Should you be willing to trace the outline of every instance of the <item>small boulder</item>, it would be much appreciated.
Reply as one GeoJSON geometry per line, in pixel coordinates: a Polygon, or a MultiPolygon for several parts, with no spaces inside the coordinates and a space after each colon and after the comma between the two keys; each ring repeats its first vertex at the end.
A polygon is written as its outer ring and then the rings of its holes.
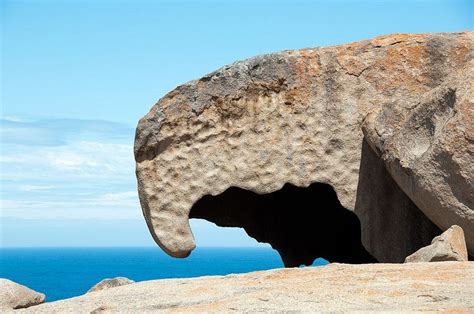
{"type": "Polygon", "coordinates": [[[427,262],[450,261],[468,261],[468,256],[463,229],[457,225],[453,225],[441,235],[434,238],[429,246],[424,247],[412,254],[405,259],[405,263],[427,262]]]}
{"type": "Polygon", "coordinates": [[[43,303],[45,300],[45,295],[37,292],[25,286],[19,284],[7,279],[0,278],[0,309],[4,310],[25,308],[43,303]]]}
{"type": "Polygon", "coordinates": [[[124,277],[118,277],[114,278],[108,278],[101,281],[88,290],[87,293],[103,290],[111,288],[125,285],[129,284],[134,283],[134,281],[124,277]]]}

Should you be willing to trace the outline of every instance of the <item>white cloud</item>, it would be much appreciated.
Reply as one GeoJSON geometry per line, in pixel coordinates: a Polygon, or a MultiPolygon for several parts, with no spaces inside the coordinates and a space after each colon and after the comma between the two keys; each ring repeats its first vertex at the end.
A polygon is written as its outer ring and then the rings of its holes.
{"type": "Polygon", "coordinates": [[[0,132],[2,143],[27,146],[58,146],[73,142],[82,141],[119,142],[127,141],[133,139],[133,129],[125,125],[109,121],[93,120],[67,119],[47,119],[32,121],[23,120],[15,117],[13,119],[4,117],[0,119],[0,132]]]}
{"type": "Polygon", "coordinates": [[[0,162],[4,170],[3,177],[7,179],[15,180],[46,176],[63,178],[66,176],[73,178],[83,177],[96,178],[101,178],[108,177],[113,178],[129,176],[133,176],[134,169],[133,148],[132,144],[113,144],[107,143],[79,141],[60,146],[49,147],[37,146],[25,146],[6,153],[0,157],[0,162]]]}
{"type": "Polygon", "coordinates": [[[53,166],[60,170],[71,171],[81,171],[85,168],[96,167],[99,165],[98,161],[88,156],[82,156],[76,153],[65,152],[60,155],[54,155],[49,158],[52,165],[53,166]]]}
{"type": "Polygon", "coordinates": [[[59,200],[55,199],[49,200],[20,200],[4,199],[0,200],[0,204],[1,212],[0,217],[13,217],[27,219],[110,219],[134,219],[141,218],[141,213],[137,193],[136,191],[127,191],[129,192],[108,193],[92,197],[77,195],[68,200],[59,200]]]}
{"type": "Polygon", "coordinates": [[[129,192],[110,193],[104,194],[100,196],[96,199],[96,202],[103,204],[112,205],[118,205],[125,206],[123,205],[136,206],[138,203],[138,192],[136,191],[127,191],[129,192]]]}
{"type": "Polygon", "coordinates": [[[20,185],[19,188],[19,190],[27,192],[41,191],[45,191],[50,190],[55,188],[55,186],[49,185],[20,185]]]}
{"type": "Polygon", "coordinates": [[[0,156],[1,178],[1,217],[34,218],[98,219],[119,218],[125,219],[142,217],[136,189],[135,166],[133,154],[133,129],[107,121],[61,120],[42,122],[7,122],[0,125],[3,135],[10,136],[8,141],[2,140],[2,152],[0,156]],[[37,139],[44,134],[48,140],[37,139]],[[23,136],[33,137],[26,141],[23,136]]]}
{"type": "Polygon", "coordinates": [[[14,122],[24,122],[26,121],[18,117],[14,116],[4,116],[3,119],[7,121],[14,122]]]}

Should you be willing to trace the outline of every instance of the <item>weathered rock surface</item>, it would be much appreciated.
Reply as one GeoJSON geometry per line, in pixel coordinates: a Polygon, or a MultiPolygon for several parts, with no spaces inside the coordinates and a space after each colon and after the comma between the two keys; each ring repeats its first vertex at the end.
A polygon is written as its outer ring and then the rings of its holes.
{"type": "Polygon", "coordinates": [[[33,312],[63,313],[116,312],[153,312],[157,311],[176,312],[275,312],[296,311],[309,312],[320,311],[329,312],[352,311],[418,311],[469,312],[474,311],[474,262],[442,262],[438,263],[384,264],[349,265],[345,264],[332,264],[321,267],[270,270],[237,275],[204,277],[189,279],[176,279],[141,282],[97,292],[66,300],[58,301],[31,308],[33,312]]]}
{"type": "Polygon", "coordinates": [[[7,279],[0,278],[0,310],[16,309],[25,308],[35,305],[43,303],[45,300],[45,295],[37,292],[25,286],[19,284],[7,279]]]}
{"type": "Polygon", "coordinates": [[[362,242],[369,252],[381,262],[391,262],[402,263],[407,255],[411,254],[420,248],[430,244],[433,238],[443,232],[429,220],[423,213],[398,186],[387,171],[383,162],[364,140],[362,144],[361,161],[359,172],[359,183],[357,189],[356,205],[354,210],[361,222],[361,232],[362,242]]]}
{"type": "Polygon", "coordinates": [[[474,84],[474,62],[472,49],[468,65],[438,87],[427,93],[413,103],[411,107],[394,109],[386,106],[370,114],[363,125],[363,129],[369,144],[382,159],[388,171],[401,188],[425,214],[443,230],[455,224],[463,228],[465,232],[467,245],[470,251],[474,253],[474,84]]]}
{"type": "Polygon", "coordinates": [[[134,283],[134,281],[124,277],[117,277],[115,278],[108,278],[103,280],[96,284],[90,289],[86,292],[89,293],[112,288],[134,283]]]}
{"type": "MultiPolygon", "coordinates": [[[[429,188],[417,197],[393,171],[386,172],[386,162],[376,163],[374,176],[368,160],[375,158],[371,149],[364,149],[361,124],[370,112],[383,112],[384,122],[401,121],[408,117],[419,100],[452,81],[460,73],[473,73],[471,60],[474,43],[474,32],[434,34],[396,34],[339,46],[280,52],[253,58],[226,66],[199,79],[180,86],[162,98],[138,124],[135,143],[136,168],[141,205],[149,228],[155,240],[165,252],[176,257],[187,257],[196,245],[188,222],[189,217],[203,218],[224,226],[244,227],[249,234],[258,234],[254,230],[275,229],[256,240],[269,242],[291,264],[306,263],[320,254],[321,248],[311,250],[278,241],[279,224],[252,224],[253,213],[243,217],[235,210],[223,216],[204,211],[193,213],[192,207],[206,195],[210,197],[220,195],[230,188],[238,188],[258,194],[269,194],[280,190],[287,183],[301,188],[315,183],[328,185],[333,188],[342,207],[355,212],[360,220],[362,235],[358,232],[332,237],[327,240],[360,237],[370,254],[380,261],[403,261],[406,256],[430,242],[439,231],[419,210],[420,208],[442,231],[455,223],[465,228],[469,249],[474,238],[471,208],[472,197],[460,201],[467,207],[449,207],[451,199],[440,207],[427,199],[437,191],[429,188]],[[372,197],[362,196],[372,193],[372,197]]],[[[465,196],[466,186],[472,184],[469,167],[461,169],[471,160],[465,141],[471,141],[467,114],[456,113],[457,108],[466,113],[472,83],[465,81],[460,86],[448,85],[453,92],[447,93],[447,105],[439,105],[440,121],[461,122],[461,128],[449,127],[455,135],[465,135],[459,150],[453,141],[447,151],[456,155],[439,155],[423,168],[446,176],[442,180],[454,182],[452,194],[465,196]],[[449,98],[458,93],[454,106],[449,98]]],[[[311,233],[315,228],[309,228],[305,234],[302,230],[296,237],[306,241],[324,241],[311,233]]],[[[319,220],[343,230],[336,220],[321,216],[319,220]]],[[[326,197],[320,193],[313,196],[315,213],[321,208],[317,201],[326,197]]],[[[236,200],[226,197],[217,212],[236,200]]],[[[291,206],[285,216],[277,218],[282,221],[293,215],[291,206]]]]}
{"type": "Polygon", "coordinates": [[[405,263],[424,262],[456,261],[467,261],[468,257],[463,229],[458,226],[454,225],[439,236],[434,238],[431,245],[422,248],[406,258],[405,263]]]}

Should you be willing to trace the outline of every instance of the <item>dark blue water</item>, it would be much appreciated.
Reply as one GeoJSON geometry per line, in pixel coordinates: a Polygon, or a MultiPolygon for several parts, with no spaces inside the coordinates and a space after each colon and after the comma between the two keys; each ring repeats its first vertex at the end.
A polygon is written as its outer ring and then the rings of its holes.
{"type": "MultiPolygon", "coordinates": [[[[284,267],[277,252],[269,248],[197,248],[187,259],[177,259],[169,257],[158,248],[9,248],[1,248],[0,253],[0,277],[9,279],[29,287],[46,295],[47,301],[51,301],[67,298],[84,294],[87,290],[102,279],[121,276],[137,281],[165,278],[182,278],[209,275],[221,275],[284,267]]],[[[323,260],[316,260],[313,265],[320,265],[328,263],[323,260]]]]}

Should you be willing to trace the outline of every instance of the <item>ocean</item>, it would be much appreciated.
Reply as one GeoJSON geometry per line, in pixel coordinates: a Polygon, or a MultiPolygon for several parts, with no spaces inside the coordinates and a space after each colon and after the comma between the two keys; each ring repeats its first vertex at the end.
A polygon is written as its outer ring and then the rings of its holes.
{"type": "MultiPolygon", "coordinates": [[[[234,273],[239,273],[284,267],[277,252],[269,248],[264,247],[252,248],[197,248],[188,258],[182,259],[171,258],[157,247],[132,248],[0,248],[0,277],[9,279],[45,294],[48,302],[82,295],[95,284],[103,279],[121,276],[137,281],[167,278],[184,278],[208,275],[224,275],[234,273]]],[[[316,266],[327,264],[326,260],[319,259],[312,265],[316,266]]]]}

